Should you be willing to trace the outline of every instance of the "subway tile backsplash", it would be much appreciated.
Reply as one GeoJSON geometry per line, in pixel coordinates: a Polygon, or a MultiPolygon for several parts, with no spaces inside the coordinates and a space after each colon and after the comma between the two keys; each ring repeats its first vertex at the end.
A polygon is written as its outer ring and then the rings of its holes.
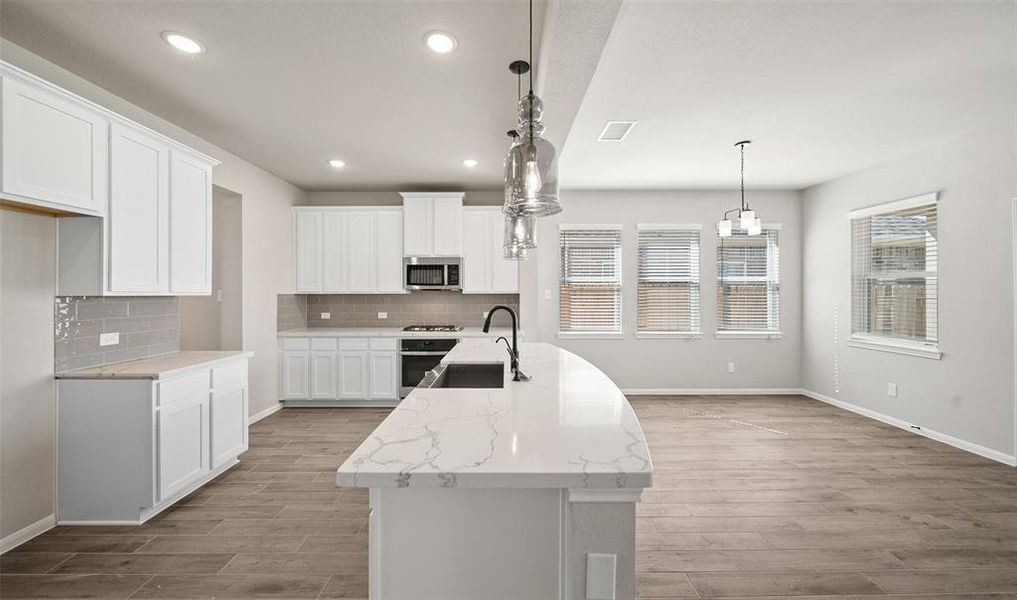
{"type": "MultiPolygon", "coordinates": [[[[340,327],[404,327],[410,325],[425,325],[448,324],[467,326],[482,326],[484,313],[496,304],[504,304],[519,312],[519,294],[464,294],[452,292],[416,292],[408,294],[279,295],[277,321],[279,331],[304,327],[317,328],[340,327]],[[378,312],[387,313],[387,319],[378,318],[378,312]],[[330,313],[330,319],[321,319],[321,313],[330,313]]],[[[495,316],[494,326],[508,326],[511,320],[502,312],[495,316]]]]}
{"type": "Polygon", "coordinates": [[[179,303],[177,297],[97,297],[64,296],[55,298],[55,372],[92,367],[179,351],[180,347],[179,303]],[[99,346],[99,334],[119,332],[119,344],[99,346]]]}

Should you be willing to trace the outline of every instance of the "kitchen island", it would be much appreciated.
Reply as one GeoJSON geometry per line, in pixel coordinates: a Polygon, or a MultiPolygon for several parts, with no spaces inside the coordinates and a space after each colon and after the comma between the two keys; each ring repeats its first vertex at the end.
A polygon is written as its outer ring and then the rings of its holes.
{"type": "Polygon", "coordinates": [[[652,465],[640,423],[621,391],[599,369],[574,354],[548,344],[521,344],[520,367],[532,380],[513,382],[505,347],[488,340],[464,340],[441,361],[446,365],[502,364],[501,388],[416,388],[337,470],[339,487],[370,488],[370,598],[507,598],[634,598],[635,506],[644,488],[652,484],[652,465]]]}

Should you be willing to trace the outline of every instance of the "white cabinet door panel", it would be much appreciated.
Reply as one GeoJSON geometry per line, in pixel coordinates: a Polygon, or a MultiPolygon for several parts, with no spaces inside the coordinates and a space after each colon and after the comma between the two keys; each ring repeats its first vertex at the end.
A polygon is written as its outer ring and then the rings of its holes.
{"type": "Polygon", "coordinates": [[[337,399],[337,353],[333,351],[312,351],[310,357],[310,397],[316,399],[337,399]]]}
{"type": "Polygon", "coordinates": [[[112,180],[108,220],[109,228],[109,288],[112,293],[164,293],[169,291],[168,271],[169,267],[169,148],[165,143],[143,132],[115,124],[112,128],[112,143],[111,166],[112,180]]]}
{"type": "Polygon", "coordinates": [[[309,399],[310,355],[308,351],[283,351],[282,356],[282,394],[284,399],[309,399]]]}
{"type": "Polygon", "coordinates": [[[490,251],[491,284],[490,291],[496,293],[517,293],[519,288],[518,279],[518,271],[519,261],[506,259],[503,254],[504,232],[504,216],[498,208],[490,217],[490,236],[488,244],[490,251]]]}
{"type": "Polygon", "coordinates": [[[434,213],[433,200],[425,198],[405,198],[403,204],[404,242],[403,251],[405,256],[430,256],[434,255],[433,223],[434,213]]]}
{"type": "Polygon", "coordinates": [[[463,209],[461,198],[434,198],[433,203],[433,255],[438,256],[462,256],[463,209]]]}
{"type": "Polygon", "coordinates": [[[375,211],[351,211],[348,213],[349,227],[350,279],[349,291],[356,293],[369,293],[377,291],[377,215],[375,211]]]}
{"type": "Polygon", "coordinates": [[[158,460],[159,470],[159,499],[163,500],[186,488],[190,482],[201,477],[210,471],[209,450],[209,426],[208,413],[209,401],[207,393],[160,409],[158,417],[159,452],[158,460]]]}
{"type": "Polygon", "coordinates": [[[370,398],[369,389],[369,351],[340,351],[339,399],[366,399],[370,398]]]}
{"type": "Polygon", "coordinates": [[[393,351],[371,351],[370,356],[370,378],[371,382],[370,391],[370,398],[374,400],[387,399],[393,400],[398,399],[398,360],[397,353],[393,351]]]}
{"type": "Polygon", "coordinates": [[[230,461],[248,449],[248,402],[246,385],[241,385],[231,389],[217,390],[212,393],[211,408],[211,443],[212,467],[215,468],[230,461]]]}
{"type": "Polygon", "coordinates": [[[295,213],[296,263],[296,288],[298,292],[322,292],[322,213],[318,211],[300,211],[295,213]]]}
{"type": "Polygon", "coordinates": [[[347,213],[343,211],[325,211],[322,218],[323,276],[323,287],[322,291],[334,293],[346,292],[349,288],[349,233],[347,213]]]}
{"type": "Polygon", "coordinates": [[[31,85],[11,77],[2,77],[2,188],[4,193],[41,201],[43,205],[54,204],[103,216],[107,205],[109,177],[109,125],[106,119],[72,99],[31,85]]]}
{"type": "Polygon", "coordinates": [[[207,162],[174,149],[171,153],[170,176],[170,288],[173,293],[196,293],[211,294],[212,279],[212,167],[207,162]]]}
{"type": "Polygon", "coordinates": [[[490,211],[485,209],[465,209],[464,214],[464,241],[462,263],[463,272],[462,289],[463,293],[485,293],[490,291],[491,285],[491,270],[490,211]]]}
{"type": "Polygon", "coordinates": [[[381,293],[401,293],[405,291],[403,285],[403,216],[401,211],[396,210],[378,211],[377,218],[377,291],[381,293]]]}

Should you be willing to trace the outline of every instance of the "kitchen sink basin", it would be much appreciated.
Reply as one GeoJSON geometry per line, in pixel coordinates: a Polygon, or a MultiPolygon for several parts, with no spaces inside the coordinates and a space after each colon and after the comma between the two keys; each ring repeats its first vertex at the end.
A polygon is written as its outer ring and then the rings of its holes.
{"type": "Polygon", "coordinates": [[[418,387],[427,388],[504,388],[504,365],[500,363],[454,363],[440,366],[426,374],[418,387]]]}

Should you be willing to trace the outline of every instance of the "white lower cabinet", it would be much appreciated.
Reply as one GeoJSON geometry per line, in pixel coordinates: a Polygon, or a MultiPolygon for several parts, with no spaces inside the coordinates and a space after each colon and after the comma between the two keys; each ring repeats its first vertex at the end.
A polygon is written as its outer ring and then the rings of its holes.
{"type": "Polygon", "coordinates": [[[158,469],[159,475],[158,500],[165,500],[187,488],[190,483],[210,472],[211,464],[209,453],[210,432],[209,407],[209,394],[206,392],[161,408],[157,413],[158,431],[158,469]]]}
{"type": "Polygon", "coordinates": [[[318,338],[280,338],[280,375],[282,400],[299,404],[336,403],[390,402],[398,400],[399,362],[397,338],[318,338]]]}
{"type": "Polygon", "coordinates": [[[236,458],[248,448],[248,381],[246,357],[165,379],[58,379],[58,524],[141,524],[238,462],[236,458]]]}

